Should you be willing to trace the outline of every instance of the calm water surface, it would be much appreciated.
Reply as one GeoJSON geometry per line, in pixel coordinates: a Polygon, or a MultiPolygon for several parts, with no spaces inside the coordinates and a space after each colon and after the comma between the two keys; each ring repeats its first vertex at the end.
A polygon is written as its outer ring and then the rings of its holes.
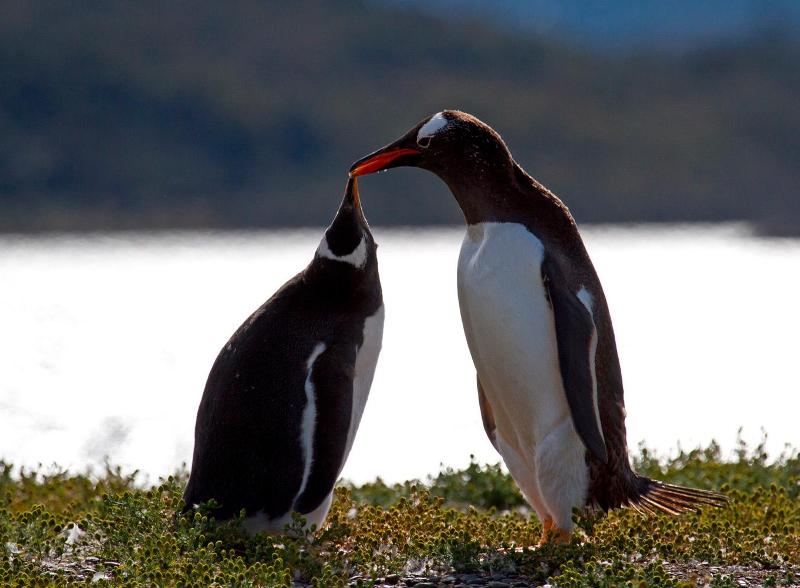
{"type": "MultiPolygon", "coordinates": [[[[0,456],[19,464],[54,463],[80,470],[109,456],[112,461],[157,477],[190,460],[195,413],[209,369],[220,347],[246,316],[311,259],[322,230],[208,233],[107,234],[88,236],[0,237],[0,456]]],[[[778,455],[786,442],[800,447],[800,343],[800,241],[755,239],[743,226],[585,227],[584,236],[606,290],[615,327],[625,383],[630,447],[642,442],[664,454],[717,439],[726,451],[734,449],[739,426],[746,441],[757,442],[766,429],[770,452],[778,455]]],[[[383,348],[370,399],[344,476],[360,482],[381,476],[391,481],[434,474],[442,464],[461,467],[473,453],[481,462],[499,459],[483,433],[476,397],[474,371],[462,333],[456,295],[455,274],[462,229],[392,230],[378,228],[379,258],[387,313],[383,348]]]]}

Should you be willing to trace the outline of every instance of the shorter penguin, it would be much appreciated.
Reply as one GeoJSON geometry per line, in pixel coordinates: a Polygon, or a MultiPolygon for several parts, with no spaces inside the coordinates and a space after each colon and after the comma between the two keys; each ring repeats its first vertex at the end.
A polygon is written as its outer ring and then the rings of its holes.
{"type": "Polygon", "coordinates": [[[305,517],[308,525],[321,526],[331,505],[333,489],[350,451],[367,400],[382,342],[384,312],[375,243],[361,207],[356,180],[349,179],[341,205],[308,267],[290,280],[244,322],[221,350],[210,372],[197,415],[191,474],[184,495],[186,510],[212,499],[219,505],[214,517],[227,520],[245,509],[244,528],[251,534],[263,531],[281,533],[295,511],[305,517]]]}

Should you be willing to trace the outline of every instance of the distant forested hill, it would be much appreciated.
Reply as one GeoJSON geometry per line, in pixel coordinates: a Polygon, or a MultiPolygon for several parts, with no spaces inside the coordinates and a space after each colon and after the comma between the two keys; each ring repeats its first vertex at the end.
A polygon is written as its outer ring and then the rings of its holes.
{"type": "Polygon", "coordinates": [[[779,30],[788,35],[800,35],[800,3],[796,0],[513,0],[370,0],[390,5],[414,6],[427,12],[449,18],[456,14],[461,17],[489,19],[509,29],[548,35],[572,43],[606,53],[653,49],[677,52],[705,47],[723,41],[734,41],[738,36],[755,34],[766,28],[779,30]]]}
{"type": "MultiPolygon", "coordinates": [[[[334,212],[350,161],[391,140],[421,118],[444,108],[460,108],[476,114],[502,132],[521,165],[565,199],[580,221],[609,221],[754,219],[778,227],[800,225],[800,44],[789,36],[764,33],[677,56],[650,54],[602,56],[529,34],[515,33],[473,20],[438,18],[384,3],[239,0],[216,2],[5,0],[0,19],[0,231],[193,226],[214,227],[324,224],[334,212]]],[[[362,187],[367,213],[374,224],[445,223],[459,221],[459,213],[443,186],[423,171],[401,170],[364,180],[362,187]]]]}

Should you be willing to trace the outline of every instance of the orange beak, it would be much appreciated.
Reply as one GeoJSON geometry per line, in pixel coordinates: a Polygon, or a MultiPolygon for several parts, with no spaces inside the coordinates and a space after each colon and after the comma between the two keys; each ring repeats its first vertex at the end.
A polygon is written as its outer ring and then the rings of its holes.
{"type": "Polygon", "coordinates": [[[407,148],[400,148],[378,153],[356,164],[349,172],[350,177],[354,177],[365,175],[383,170],[394,161],[403,156],[407,155],[418,154],[418,150],[407,148]]]}
{"type": "Polygon", "coordinates": [[[350,203],[355,209],[360,210],[361,207],[360,198],[358,187],[358,182],[357,178],[350,176],[347,181],[344,196],[344,201],[350,203]]]}
{"type": "Polygon", "coordinates": [[[352,187],[352,191],[354,204],[357,209],[361,207],[360,200],[360,196],[358,188],[358,181],[356,177],[353,177],[352,180],[353,184],[352,187]]]}

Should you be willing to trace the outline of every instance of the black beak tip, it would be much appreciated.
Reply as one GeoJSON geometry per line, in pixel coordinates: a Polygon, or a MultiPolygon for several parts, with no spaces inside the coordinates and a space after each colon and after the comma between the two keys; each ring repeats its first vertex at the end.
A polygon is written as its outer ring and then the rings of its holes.
{"type": "Polygon", "coordinates": [[[348,175],[351,179],[357,177],[355,173],[357,169],[361,165],[374,157],[380,151],[377,151],[366,155],[353,162],[350,167],[348,171],[348,175]]]}
{"type": "Polygon", "coordinates": [[[353,207],[360,207],[360,197],[358,187],[358,178],[349,174],[345,189],[343,205],[353,207]]]}

